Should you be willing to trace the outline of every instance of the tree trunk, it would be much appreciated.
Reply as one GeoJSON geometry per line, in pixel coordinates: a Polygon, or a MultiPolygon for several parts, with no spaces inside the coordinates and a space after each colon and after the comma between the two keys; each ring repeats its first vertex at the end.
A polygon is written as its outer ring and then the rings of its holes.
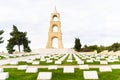
{"type": "Polygon", "coordinates": [[[20,45],[18,45],[18,49],[20,53],[20,45]]]}

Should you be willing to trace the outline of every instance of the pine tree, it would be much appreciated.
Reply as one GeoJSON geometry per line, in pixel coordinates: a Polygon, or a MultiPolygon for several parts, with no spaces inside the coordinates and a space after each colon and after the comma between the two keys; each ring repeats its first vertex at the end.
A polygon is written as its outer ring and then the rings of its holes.
{"type": "Polygon", "coordinates": [[[24,50],[22,51],[26,52],[30,52],[31,50],[29,46],[28,45],[30,43],[30,42],[26,36],[27,34],[27,32],[20,32],[14,24],[13,26],[13,30],[10,34],[12,37],[7,41],[9,42],[6,48],[7,48],[8,52],[12,54],[15,50],[13,49],[16,44],[18,47],[19,53],[21,51],[20,46],[23,45],[24,46],[24,50]],[[26,45],[24,44],[28,44],[26,45]]]}

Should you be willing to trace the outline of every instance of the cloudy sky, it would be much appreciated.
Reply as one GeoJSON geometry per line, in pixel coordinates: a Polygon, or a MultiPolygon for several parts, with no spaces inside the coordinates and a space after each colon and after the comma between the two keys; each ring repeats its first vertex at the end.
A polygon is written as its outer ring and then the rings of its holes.
{"type": "MultiPolygon", "coordinates": [[[[50,15],[54,10],[54,7],[56,4],[57,10],[60,13],[62,34],[63,34],[63,43],[65,48],[69,48],[73,47],[75,37],[79,37],[83,46],[84,44],[91,45],[95,45],[93,44],[102,45],[109,45],[115,42],[120,42],[120,4],[119,6],[120,0],[0,0],[0,30],[4,30],[5,31],[3,35],[2,35],[4,38],[4,43],[0,45],[0,51],[4,51],[6,50],[7,40],[10,38],[9,34],[12,30],[12,26],[13,24],[17,26],[20,31],[27,32],[29,40],[31,40],[31,44],[30,45],[32,49],[43,48],[45,48],[47,41],[49,27],[50,15]]],[[[57,42],[58,41],[54,40],[55,43],[57,42]]],[[[54,45],[55,47],[56,45],[54,44],[54,45]]]]}

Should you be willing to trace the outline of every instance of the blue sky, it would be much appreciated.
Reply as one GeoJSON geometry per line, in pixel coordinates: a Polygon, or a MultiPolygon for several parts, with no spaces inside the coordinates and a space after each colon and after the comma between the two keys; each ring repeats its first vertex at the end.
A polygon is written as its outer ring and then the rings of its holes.
{"type": "Polygon", "coordinates": [[[6,49],[7,40],[10,38],[9,34],[12,30],[12,26],[13,24],[17,26],[19,30],[24,32],[25,30],[28,34],[28,37],[30,41],[31,39],[31,43],[30,45],[32,49],[43,48],[45,48],[47,41],[49,27],[50,15],[54,10],[54,7],[56,4],[57,10],[60,14],[61,22],[61,26],[63,37],[63,43],[65,48],[69,48],[73,47],[75,37],[79,37],[81,40],[82,45],[86,44],[89,45],[95,45],[93,44],[102,45],[109,45],[115,42],[120,42],[120,4],[119,6],[120,0],[0,0],[0,29],[4,30],[6,32],[1,36],[3,36],[5,41],[4,43],[0,45],[0,51],[5,51],[6,49]]]}

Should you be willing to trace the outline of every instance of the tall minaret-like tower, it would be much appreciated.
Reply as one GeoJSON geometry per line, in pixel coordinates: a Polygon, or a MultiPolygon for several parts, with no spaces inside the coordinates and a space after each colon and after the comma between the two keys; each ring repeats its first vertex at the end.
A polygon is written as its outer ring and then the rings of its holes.
{"type": "Polygon", "coordinates": [[[51,17],[49,30],[48,35],[48,39],[47,43],[46,48],[54,48],[52,47],[53,41],[53,39],[56,38],[58,39],[58,48],[63,48],[62,38],[61,25],[60,19],[60,15],[57,11],[55,6],[55,9],[53,13],[51,13],[51,17]],[[54,28],[57,27],[57,31],[54,31],[54,28]]]}

